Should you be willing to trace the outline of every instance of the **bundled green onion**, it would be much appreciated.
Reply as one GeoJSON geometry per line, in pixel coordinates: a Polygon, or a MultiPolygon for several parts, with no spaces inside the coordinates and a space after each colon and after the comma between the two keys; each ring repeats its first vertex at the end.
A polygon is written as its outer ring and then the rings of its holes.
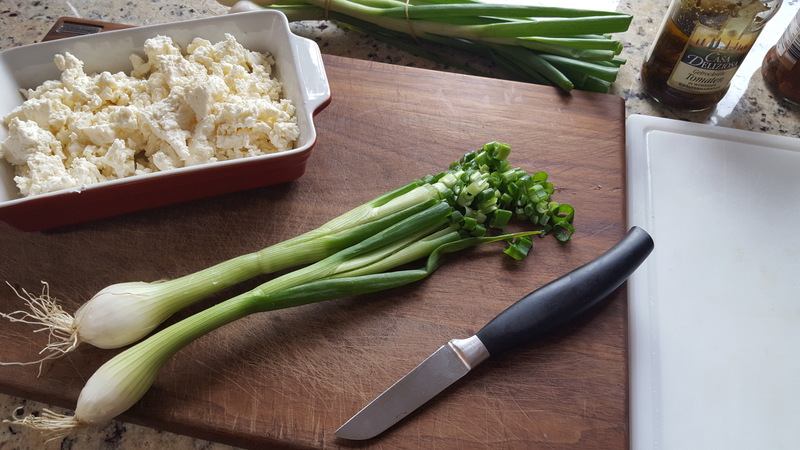
{"type": "MultiPolygon", "coordinates": [[[[505,253],[516,259],[524,259],[533,244],[530,236],[552,234],[561,241],[567,241],[573,232],[573,208],[549,200],[554,188],[543,171],[531,175],[523,170],[511,168],[507,158],[510,152],[509,145],[493,142],[474,152],[468,153],[440,174],[427,176],[356,208],[314,231],[263,250],[172,281],[153,284],[171,286],[163,293],[121,301],[105,294],[96,296],[79,310],[80,325],[92,327],[96,321],[103,323],[99,327],[133,336],[145,329],[151,331],[172,312],[203,296],[218,290],[220,284],[228,285],[254,275],[285,267],[292,259],[284,254],[300,242],[312,249],[296,250],[305,264],[257,287],[169,326],[122,352],[102,366],[88,381],[79,398],[74,416],[65,416],[46,411],[43,415],[16,418],[10,422],[62,434],[84,426],[107,421],[128,409],[146,393],[160,368],[175,353],[194,340],[226,324],[251,314],[402,286],[430,275],[441,263],[443,254],[489,242],[504,241],[509,243],[505,253]],[[535,225],[538,230],[490,236],[490,229],[504,229],[513,217],[535,225]],[[427,258],[424,269],[395,271],[397,267],[427,258]],[[132,330],[120,330],[130,323],[124,316],[140,310],[132,330]],[[339,227],[354,223],[358,224],[350,234],[339,227]],[[122,318],[114,327],[106,322],[122,318]],[[263,255],[270,255],[277,260],[262,260],[263,255]],[[184,282],[186,294],[177,286],[184,282]],[[307,236],[318,236],[321,244],[307,236]]],[[[25,314],[6,316],[19,321],[27,321],[25,314]]],[[[110,342],[120,341],[112,336],[110,342]]]]}
{"type": "Polygon", "coordinates": [[[418,45],[422,40],[478,54],[496,62],[522,81],[556,86],[566,91],[574,89],[607,92],[616,79],[620,66],[626,62],[620,56],[622,43],[609,34],[627,31],[633,17],[623,13],[555,7],[481,3],[475,0],[261,0],[238,2],[234,0],[218,0],[221,4],[247,10],[259,7],[280,10],[291,21],[316,20],[333,20],[342,25],[362,32],[419,56],[476,73],[474,68],[456,63],[433,51],[423,49],[418,45]]]}

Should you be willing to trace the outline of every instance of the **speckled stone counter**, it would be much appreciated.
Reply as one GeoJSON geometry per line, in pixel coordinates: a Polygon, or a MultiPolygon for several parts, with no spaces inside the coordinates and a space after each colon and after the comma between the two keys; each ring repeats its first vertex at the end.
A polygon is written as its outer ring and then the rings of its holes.
{"type": "MultiPolygon", "coordinates": [[[[650,100],[642,93],[639,78],[640,66],[661,22],[669,0],[635,1],[586,1],[568,0],[561,5],[615,10],[633,14],[634,20],[628,32],[618,36],[625,46],[622,56],[628,60],[610,94],[625,98],[627,114],[641,114],[664,117],[783,136],[800,137],[800,108],[777,100],[767,91],[759,71],[761,61],[768,48],[772,46],[800,6],[800,0],[785,0],[781,11],[768,25],[737,75],[728,94],[714,110],[696,113],[678,112],[664,108],[650,100]]],[[[58,18],[66,16],[138,25],[178,21],[228,13],[228,8],[210,0],[144,0],[135,2],[126,0],[78,0],[54,2],[39,1],[0,0],[0,25],[4,31],[0,39],[0,50],[39,42],[58,18]]],[[[44,443],[39,433],[4,424],[0,428],[0,449],[132,449],[157,448],[218,450],[232,447],[120,422],[113,422],[82,435],[44,443]]],[[[316,41],[324,53],[354,58],[447,71],[454,69],[424,60],[328,22],[305,22],[291,25],[296,33],[316,41]]],[[[26,412],[39,411],[49,405],[0,394],[0,415],[7,416],[19,406],[26,412]]],[[[453,55],[498,77],[506,76],[485,61],[474,60],[471,55],[453,55]]]]}

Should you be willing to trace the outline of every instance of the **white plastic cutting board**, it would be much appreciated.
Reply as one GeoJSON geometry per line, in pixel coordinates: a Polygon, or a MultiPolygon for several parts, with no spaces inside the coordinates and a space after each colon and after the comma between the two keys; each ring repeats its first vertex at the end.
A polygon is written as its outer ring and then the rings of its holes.
{"type": "Polygon", "coordinates": [[[800,139],[636,115],[627,119],[628,222],[650,231],[656,244],[655,251],[630,280],[631,436],[633,450],[658,449],[771,449],[800,449],[800,139]]]}

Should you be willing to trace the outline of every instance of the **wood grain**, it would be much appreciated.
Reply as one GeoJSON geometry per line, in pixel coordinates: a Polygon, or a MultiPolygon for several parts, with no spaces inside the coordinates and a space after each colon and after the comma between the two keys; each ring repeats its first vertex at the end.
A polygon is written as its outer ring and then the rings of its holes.
{"type": "MultiPolygon", "coordinates": [[[[625,288],[573,324],[519,352],[487,361],[464,379],[380,437],[362,444],[339,440],[332,433],[355,412],[450,338],[469,336],[519,297],[601,254],[624,235],[624,112],[621,98],[578,92],[567,96],[552,88],[325,56],[324,60],[334,98],[330,106],[316,117],[319,138],[305,175],[295,182],[86,223],[44,233],[22,233],[0,223],[0,277],[18,287],[37,292],[43,279],[70,312],[106,284],[176,277],[296,235],[413,178],[438,171],[464,153],[494,139],[512,144],[511,163],[529,170],[546,170],[558,189],[554,199],[575,206],[577,235],[565,246],[551,238],[536,240],[532,256],[521,264],[500,254],[501,246],[488,246],[458,254],[428,280],[402,289],[252,316],[197,340],[169,361],[144,399],[120,420],[249,448],[324,448],[347,447],[427,448],[626,448],[628,443],[627,406],[627,341],[625,288]]],[[[34,366],[0,366],[0,391],[71,408],[91,372],[117,351],[86,348],[47,365],[40,379],[34,366]]],[[[23,325],[1,325],[0,361],[31,360],[46,338],[23,325]]],[[[224,292],[180,314],[171,321],[260,283],[265,277],[224,292]]],[[[1,286],[0,309],[7,312],[21,307],[11,288],[1,286]]]]}

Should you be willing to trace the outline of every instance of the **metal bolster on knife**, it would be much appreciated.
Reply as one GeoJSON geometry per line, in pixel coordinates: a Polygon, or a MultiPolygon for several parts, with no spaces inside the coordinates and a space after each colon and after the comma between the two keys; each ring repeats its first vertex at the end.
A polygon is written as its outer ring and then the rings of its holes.
{"type": "Polygon", "coordinates": [[[453,339],[448,342],[448,344],[464,363],[467,368],[471,370],[482,362],[489,358],[490,354],[484,345],[477,336],[474,335],[465,339],[453,339]]]}

